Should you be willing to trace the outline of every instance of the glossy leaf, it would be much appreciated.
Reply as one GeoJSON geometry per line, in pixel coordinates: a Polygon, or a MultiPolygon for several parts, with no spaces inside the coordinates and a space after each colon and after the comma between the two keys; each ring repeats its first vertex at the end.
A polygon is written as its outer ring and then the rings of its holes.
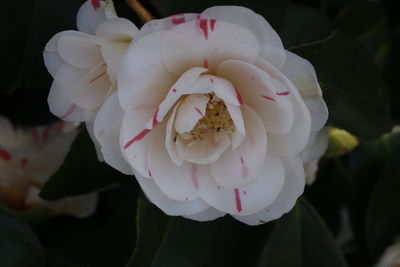
{"type": "Polygon", "coordinates": [[[365,234],[368,246],[374,255],[379,255],[385,247],[389,245],[394,241],[394,237],[399,235],[400,231],[399,227],[400,223],[400,195],[397,189],[400,188],[400,169],[399,165],[400,159],[400,133],[397,133],[385,136],[381,140],[385,148],[386,155],[384,164],[384,168],[381,174],[378,178],[379,179],[374,188],[369,202],[366,215],[365,234]]]}
{"type": "Polygon", "coordinates": [[[20,220],[0,210],[0,266],[5,267],[45,267],[45,259],[43,250],[39,241],[29,226],[20,220]]]}
{"type": "Polygon", "coordinates": [[[347,266],[328,229],[317,213],[309,203],[304,199],[300,199],[292,211],[277,221],[269,243],[265,248],[258,266],[279,267],[283,266],[288,267],[318,267],[322,266],[327,267],[338,267],[347,266]]]}
{"type": "Polygon", "coordinates": [[[382,134],[389,131],[392,124],[389,116],[388,109],[387,93],[383,87],[379,70],[361,44],[358,43],[348,35],[339,31],[335,31],[328,39],[306,45],[293,48],[293,52],[307,59],[314,65],[329,111],[329,115],[328,125],[344,129],[362,139],[372,139],[378,137],[382,134]]]}

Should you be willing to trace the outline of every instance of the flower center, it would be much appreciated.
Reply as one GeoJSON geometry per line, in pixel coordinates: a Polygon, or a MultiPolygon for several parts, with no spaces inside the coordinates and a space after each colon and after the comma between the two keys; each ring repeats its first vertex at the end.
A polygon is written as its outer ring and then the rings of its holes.
{"type": "Polygon", "coordinates": [[[183,140],[201,140],[205,134],[210,133],[218,132],[231,133],[235,130],[235,127],[232,119],[223,100],[219,98],[213,93],[210,93],[205,96],[209,96],[209,100],[207,104],[206,111],[204,117],[200,119],[193,129],[189,132],[184,133],[179,135],[183,140]]]}

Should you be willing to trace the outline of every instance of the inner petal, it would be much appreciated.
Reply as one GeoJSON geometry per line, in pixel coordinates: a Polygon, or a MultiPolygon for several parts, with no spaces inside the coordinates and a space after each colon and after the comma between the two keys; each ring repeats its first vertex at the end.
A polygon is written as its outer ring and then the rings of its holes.
{"type": "Polygon", "coordinates": [[[184,101],[180,106],[178,110],[175,124],[175,128],[178,133],[183,133],[191,131],[195,126],[201,118],[203,118],[206,112],[207,104],[210,98],[205,95],[198,94],[194,94],[186,97],[184,101]]]}

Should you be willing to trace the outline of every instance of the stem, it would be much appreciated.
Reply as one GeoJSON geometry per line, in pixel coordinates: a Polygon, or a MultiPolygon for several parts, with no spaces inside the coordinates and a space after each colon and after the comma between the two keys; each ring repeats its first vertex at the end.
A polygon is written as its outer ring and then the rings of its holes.
{"type": "Polygon", "coordinates": [[[154,19],[154,17],[141,3],[137,0],[126,0],[127,3],[132,9],[140,18],[144,23],[154,19]]]}

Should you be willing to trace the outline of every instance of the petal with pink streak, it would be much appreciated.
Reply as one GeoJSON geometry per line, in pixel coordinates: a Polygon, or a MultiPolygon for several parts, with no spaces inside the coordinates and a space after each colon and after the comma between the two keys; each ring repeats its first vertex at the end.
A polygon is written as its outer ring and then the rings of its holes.
{"type": "Polygon", "coordinates": [[[202,192],[200,197],[212,207],[224,212],[234,215],[249,215],[260,211],[268,206],[275,200],[282,188],[284,181],[284,171],[281,160],[275,156],[268,155],[265,160],[257,175],[257,179],[252,183],[246,186],[239,188],[226,188],[219,185],[212,179],[207,189],[202,192]]]}
{"type": "Polygon", "coordinates": [[[267,207],[256,214],[252,214],[248,216],[234,216],[234,218],[244,223],[251,225],[256,225],[263,224],[272,220],[278,219],[284,214],[290,211],[294,206],[298,198],[303,192],[305,184],[305,177],[303,165],[302,160],[298,157],[294,157],[292,158],[282,158],[282,162],[285,170],[285,175],[284,184],[276,199],[267,207]]]}
{"type": "Polygon", "coordinates": [[[259,172],[265,162],[267,147],[267,138],[264,125],[259,117],[252,109],[247,106],[242,106],[242,113],[244,118],[246,130],[246,135],[243,141],[237,149],[233,150],[228,149],[216,162],[211,165],[211,172],[217,184],[223,187],[232,189],[235,188],[240,188],[253,183],[257,179],[259,179],[259,172]]]}
{"type": "Polygon", "coordinates": [[[240,26],[224,21],[216,21],[199,18],[186,23],[177,25],[169,31],[162,45],[162,53],[163,61],[167,69],[178,75],[191,68],[203,66],[213,72],[220,63],[228,59],[239,59],[248,62],[253,63],[259,55],[259,45],[256,38],[251,32],[240,26]]]}

